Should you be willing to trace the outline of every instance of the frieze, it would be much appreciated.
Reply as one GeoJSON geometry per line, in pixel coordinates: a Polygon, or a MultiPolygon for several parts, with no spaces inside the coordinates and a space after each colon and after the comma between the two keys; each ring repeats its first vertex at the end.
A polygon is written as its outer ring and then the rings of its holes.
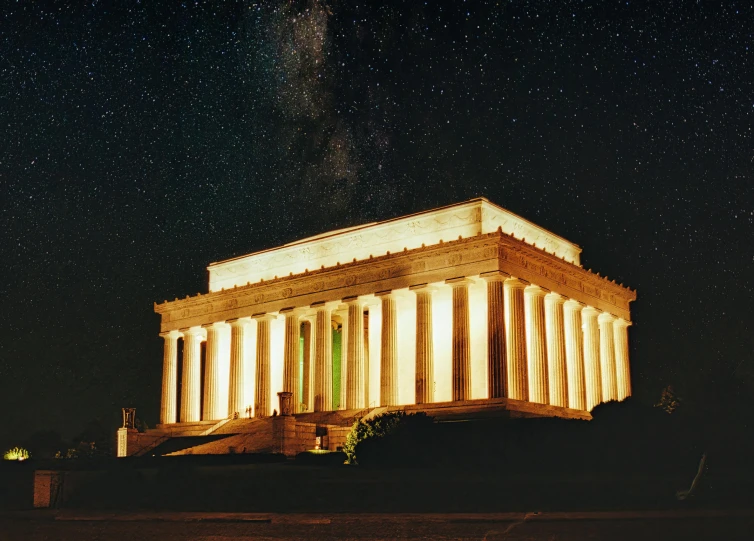
{"type": "Polygon", "coordinates": [[[443,273],[445,268],[461,265],[465,267],[491,259],[519,266],[573,290],[582,292],[624,310],[628,309],[629,302],[635,298],[635,293],[604,278],[592,274],[553,255],[527,245],[522,241],[500,232],[496,232],[390,254],[379,256],[248,285],[155,306],[155,311],[163,315],[163,324],[205,315],[240,309],[253,311],[257,305],[339,289],[422,273],[443,273]]]}

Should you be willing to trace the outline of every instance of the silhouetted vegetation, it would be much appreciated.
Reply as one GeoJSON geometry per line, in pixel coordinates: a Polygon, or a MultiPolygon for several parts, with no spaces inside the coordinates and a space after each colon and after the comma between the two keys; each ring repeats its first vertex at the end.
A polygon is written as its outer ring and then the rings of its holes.
{"type": "Polygon", "coordinates": [[[395,464],[411,460],[413,449],[422,447],[421,443],[427,431],[428,427],[432,426],[433,421],[423,413],[410,414],[400,411],[385,413],[368,420],[358,420],[353,426],[346,440],[343,449],[348,458],[349,463],[359,463],[359,458],[362,452],[371,453],[372,441],[377,446],[378,452],[382,452],[382,446],[393,446],[389,452],[391,457],[395,456],[395,464]]]}
{"type": "Polygon", "coordinates": [[[629,399],[624,401],[601,404],[592,411],[593,421],[568,420],[556,418],[496,419],[448,423],[432,423],[431,419],[394,416],[386,420],[374,419],[371,425],[366,423],[355,425],[354,430],[359,437],[354,451],[359,465],[382,467],[388,466],[481,468],[520,474],[554,472],[657,475],[694,474],[703,453],[707,453],[710,463],[717,468],[741,463],[746,453],[751,458],[752,430],[732,419],[718,418],[718,427],[703,426],[697,417],[684,413],[683,408],[675,407],[670,414],[666,408],[646,406],[629,399]]]}

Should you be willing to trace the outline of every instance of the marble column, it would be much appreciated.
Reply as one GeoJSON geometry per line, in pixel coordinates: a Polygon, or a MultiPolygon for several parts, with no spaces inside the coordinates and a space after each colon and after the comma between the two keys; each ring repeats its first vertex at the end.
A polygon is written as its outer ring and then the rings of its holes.
{"type": "Polygon", "coordinates": [[[303,382],[302,389],[303,393],[302,400],[302,404],[306,406],[305,411],[309,412],[313,411],[313,373],[312,364],[314,356],[313,353],[313,330],[314,324],[312,320],[308,318],[303,323],[302,327],[303,343],[303,382]]]}
{"type": "Polygon", "coordinates": [[[224,321],[203,326],[206,332],[206,352],[202,420],[218,420],[226,417],[225,408],[220,406],[220,385],[221,343],[223,335],[224,321]]]}
{"type": "Polygon", "coordinates": [[[339,316],[342,322],[341,327],[341,352],[340,375],[340,391],[338,399],[338,410],[345,410],[346,406],[348,383],[347,377],[348,371],[348,309],[347,305],[342,305],[334,315],[339,316]]]}
{"type": "Polygon", "coordinates": [[[615,355],[618,400],[623,400],[632,394],[631,386],[627,329],[632,324],[620,318],[613,323],[615,355]]]}
{"type": "Polygon", "coordinates": [[[293,413],[299,413],[299,409],[301,401],[299,387],[299,365],[300,343],[300,331],[299,312],[292,309],[281,311],[285,315],[284,358],[283,391],[292,393],[292,403],[293,413]]]}
{"type": "Polygon", "coordinates": [[[481,275],[487,281],[487,322],[488,330],[487,334],[488,342],[488,398],[506,397],[506,382],[507,365],[506,354],[506,339],[504,297],[504,281],[508,276],[498,271],[481,275]]]}
{"type": "Polygon", "coordinates": [[[164,338],[164,351],[161,406],[160,417],[160,424],[172,424],[177,422],[177,371],[178,367],[177,350],[177,342],[182,333],[177,331],[172,331],[159,335],[164,338]]]}
{"type": "Polygon", "coordinates": [[[355,296],[344,300],[348,306],[348,330],[347,345],[348,349],[347,362],[347,380],[346,409],[365,408],[364,397],[364,333],[363,310],[363,301],[355,296]]]}
{"type": "Polygon", "coordinates": [[[245,372],[245,361],[247,354],[247,348],[246,343],[249,327],[252,323],[250,318],[244,317],[229,322],[231,327],[230,371],[229,378],[228,415],[231,419],[237,414],[242,417],[245,412],[246,407],[246,399],[244,390],[245,372]]]}
{"type": "Polygon", "coordinates": [[[586,410],[590,411],[601,402],[602,397],[601,384],[599,333],[597,320],[599,312],[591,306],[587,306],[582,309],[582,326],[584,345],[583,349],[584,361],[586,396],[586,410]]]}
{"type": "Polygon", "coordinates": [[[332,337],[331,314],[332,306],[328,304],[316,305],[316,323],[314,331],[315,356],[314,369],[314,411],[332,411],[332,337]]]}
{"type": "Polygon", "coordinates": [[[544,297],[546,293],[541,287],[532,284],[526,287],[524,291],[526,326],[526,343],[529,390],[529,401],[544,404],[549,404],[549,389],[547,369],[547,358],[545,328],[544,297]]]}
{"type": "Polygon", "coordinates": [[[434,401],[434,358],[432,312],[432,294],[434,289],[423,284],[409,288],[416,293],[416,365],[415,386],[416,396],[415,400],[417,404],[430,403],[434,401]]]}
{"type": "Polygon", "coordinates": [[[568,391],[566,357],[566,349],[564,323],[564,313],[563,308],[565,300],[561,295],[551,292],[545,296],[545,331],[547,343],[548,376],[549,384],[549,401],[551,405],[562,407],[568,407],[568,391]]]}
{"type": "Polygon", "coordinates": [[[368,310],[364,315],[363,322],[364,332],[363,332],[364,370],[364,401],[367,407],[372,407],[375,405],[370,400],[370,371],[369,340],[369,320],[370,316],[368,310]]]}
{"type": "Polygon", "coordinates": [[[527,401],[529,397],[528,384],[528,373],[527,369],[524,298],[525,282],[515,277],[504,280],[504,302],[507,370],[507,397],[513,399],[527,401]]]}
{"type": "Polygon", "coordinates": [[[256,417],[267,417],[271,415],[270,382],[270,370],[271,356],[270,347],[271,343],[270,336],[270,325],[274,317],[268,314],[254,316],[257,322],[256,372],[254,415],[256,417]]]}
{"type": "Polygon", "coordinates": [[[380,350],[381,354],[380,375],[380,406],[387,406],[398,405],[398,350],[397,305],[395,296],[389,291],[376,293],[381,300],[382,325],[381,330],[381,345],[380,350]]]}
{"type": "Polygon", "coordinates": [[[600,339],[600,364],[602,391],[602,400],[605,402],[618,399],[614,342],[613,322],[615,318],[607,312],[604,312],[599,315],[598,320],[600,339]]]}
{"type": "Polygon", "coordinates": [[[201,344],[205,337],[205,331],[200,327],[190,327],[184,334],[183,365],[180,422],[198,422],[200,418],[201,396],[201,344]]]}
{"type": "Polygon", "coordinates": [[[453,384],[452,393],[452,401],[462,401],[471,399],[470,363],[469,308],[468,287],[469,281],[465,278],[445,280],[452,288],[452,380],[453,384]]]}
{"type": "Polygon", "coordinates": [[[568,407],[573,409],[586,410],[586,393],[584,369],[582,321],[581,312],[584,305],[572,299],[570,299],[564,303],[564,312],[566,355],[568,394],[568,407]]]}

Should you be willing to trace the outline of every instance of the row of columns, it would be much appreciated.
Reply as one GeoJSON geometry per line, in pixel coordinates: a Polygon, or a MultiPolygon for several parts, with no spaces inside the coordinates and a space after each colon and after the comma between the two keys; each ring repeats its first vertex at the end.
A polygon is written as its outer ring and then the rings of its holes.
{"type": "Polygon", "coordinates": [[[506,375],[490,371],[490,396],[497,396],[505,384],[509,398],[584,410],[590,410],[599,403],[610,400],[622,400],[631,394],[627,341],[627,327],[631,324],[594,308],[512,277],[503,280],[502,297],[498,283],[503,277],[491,277],[488,281],[488,305],[491,310],[502,302],[505,308],[503,322],[494,312],[489,314],[490,321],[497,320],[490,326],[489,337],[490,366],[507,366],[506,375]],[[505,346],[501,345],[503,335],[497,329],[500,324],[505,325],[505,346]]]}
{"type": "MultiPolygon", "coordinates": [[[[626,330],[629,322],[497,271],[483,275],[487,289],[487,345],[488,397],[503,397],[589,411],[602,401],[623,399],[631,394],[626,330]]],[[[252,318],[248,317],[165,334],[161,423],[176,423],[177,339],[183,336],[184,344],[180,422],[200,421],[201,342],[207,340],[202,418],[212,421],[244,412],[244,365],[246,337],[252,318]],[[230,333],[228,405],[220,404],[220,343],[230,333]]],[[[285,321],[283,390],[293,393],[293,405],[307,400],[313,376],[313,411],[330,411],[333,407],[331,318],[338,301],[311,305],[315,310],[313,325],[308,330],[313,346],[313,374],[309,363],[304,363],[304,397],[300,396],[299,369],[300,309],[282,310],[285,321]]],[[[343,323],[345,362],[341,363],[342,393],[339,403],[347,409],[364,408],[368,403],[368,360],[364,328],[364,298],[353,297],[344,299],[348,311],[343,323]]],[[[452,289],[452,400],[459,401],[471,399],[471,352],[468,278],[446,280],[452,289]]],[[[434,358],[432,312],[432,288],[425,284],[409,288],[416,294],[415,396],[417,404],[434,402],[434,358]]],[[[398,405],[398,309],[394,292],[377,292],[382,308],[380,383],[380,406],[398,405]]],[[[256,365],[254,416],[270,416],[270,323],[274,315],[260,314],[252,317],[257,320],[256,365]]]]}

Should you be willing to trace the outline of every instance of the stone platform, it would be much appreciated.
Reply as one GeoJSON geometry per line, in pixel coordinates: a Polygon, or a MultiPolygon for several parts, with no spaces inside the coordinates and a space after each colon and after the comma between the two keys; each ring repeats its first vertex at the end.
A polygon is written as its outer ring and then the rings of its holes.
{"type": "Polygon", "coordinates": [[[276,453],[294,456],[301,452],[317,449],[338,450],[342,447],[354,423],[360,419],[368,419],[387,412],[403,411],[409,414],[424,412],[439,422],[466,421],[495,418],[516,418],[557,417],[566,419],[591,420],[591,415],[584,411],[504,398],[496,398],[424,404],[304,413],[288,416],[280,416],[261,418],[241,418],[216,422],[180,423],[159,426],[143,433],[129,430],[127,456],[136,456],[153,454],[171,456],[197,454],[276,453]],[[172,440],[173,445],[166,444],[167,440],[172,440]]]}

